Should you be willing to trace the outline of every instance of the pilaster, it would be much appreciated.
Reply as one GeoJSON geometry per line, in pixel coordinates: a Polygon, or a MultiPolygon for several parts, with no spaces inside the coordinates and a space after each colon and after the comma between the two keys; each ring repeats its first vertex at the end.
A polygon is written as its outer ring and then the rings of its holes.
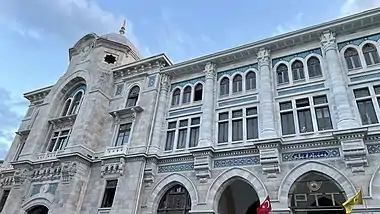
{"type": "Polygon", "coordinates": [[[266,48],[260,48],[257,54],[258,65],[259,73],[259,93],[260,107],[259,111],[260,133],[260,138],[262,139],[269,138],[273,138],[277,137],[275,122],[275,117],[274,98],[273,93],[274,89],[271,80],[270,55],[270,50],[266,48]]]}
{"type": "Polygon", "coordinates": [[[262,169],[263,173],[267,175],[268,178],[276,178],[277,174],[281,172],[280,165],[281,164],[280,159],[280,153],[279,149],[281,145],[281,139],[275,139],[273,140],[268,140],[257,142],[256,145],[259,150],[260,156],[260,162],[262,169]]]}
{"type": "Polygon", "coordinates": [[[328,73],[331,97],[334,101],[336,107],[337,119],[337,123],[338,129],[345,129],[354,128],[359,126],[359,122],[355,118],[351,107],[351,103],[348,94],[348,90],[347,85],[345,81],[345,73],[342,68],[340,62],[338,53],[338,49],[336,43],[335,34],[330,31],[324,31],[321,36],[321,46],[324,54],[324,58],[328,73]]]}
{"type": "Polygon", "coordinates": [[[165,117],[166,110],[167,106],[168,94],[169,89],[170,77],[168,74],[163,73],[162,75],[161,73],[161,84],[159,94],[159,98],[156,112],[153,130],[152,140],[149,149],[148,153],[151,154],[158,154],[161,150],[161,139],[165,117]]]}
{"type": "Polygon", "coordinates": [[[209,147],[213,145],[213,134],[214,108],[215,104],[214,103],[214,85],[215,79],[216,65],[212,62],[208,62],[205,66],[204,70],[205,76],[204,98],[203,99],[202,112],[199,141],[198,147],[209,147]]]}

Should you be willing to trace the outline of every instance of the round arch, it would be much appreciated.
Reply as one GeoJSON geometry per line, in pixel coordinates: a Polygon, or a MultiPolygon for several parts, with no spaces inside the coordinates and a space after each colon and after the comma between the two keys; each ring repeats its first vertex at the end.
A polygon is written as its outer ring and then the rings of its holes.
{"type": "Polygon", "coordinates": [[[266,188],[263,183],[258,177],[248,170],[243,168],[231,168],[233,169],[228,169],[223,172],[217,176],[210,186],[207,193],[206,197],[206,201],[207,205],[212,206],[214,211],[218,210],[218,203],[221,196],[226,187],[227,187],[236,179],[241,179],[251,186],[256,192],[260,200],[260,201],[264,201],[268,193],[266,188]]]}
{"type": "Polygon", "coordinates": [[[169,175],[165,177],[156,184],[153,188],[151,192],[148,197],[147,203],[147,207],[153,214],[154,212],[155,214],[161,199],[166,192],[174,186],[178,184],[182,185],[188,192],[190,196],[191,200],[191,204],[192,208],[197,204],[198,200],[198,193],[195,184],[187,177],[183,175],[178,173],[174,173],[169,175]]]}
{"type": "Polygon", "coordinates": [[[21,205],[22,210],[21,214],[27,214],[27,212],[35,207],[39,206],[43,206],[50,210],[54,196],[52,195],[47,195],[49,194],[45,195],[33,197],[28,200],[21,205]]]}
{"type": "Polygon", "coordinates": [[[343,190],[345,191],[347,198],[352,197],[355,193],[355,188],[351,181],[343,174],[337,169],[324,163],[316,161],[309,161],[300,164],[296,166],[286,174],[281,183],[278,194],[278,200],[284,204],[288,204],[288,194],[293,184],[298,178],[300,176],[308,172],[313,171],[319,172],[328,176],[335,179],[336,182],[339,183],[343,190]]]}
{"type": "Polygon", "coordinates": [[[376,170],[374,172],[370,180],[369,187],[369,196],[376,200],[379,200],[380,198],[380,196],[372,193],[377,192],[380,190],[380,166],[378,166],[376,170]]]}

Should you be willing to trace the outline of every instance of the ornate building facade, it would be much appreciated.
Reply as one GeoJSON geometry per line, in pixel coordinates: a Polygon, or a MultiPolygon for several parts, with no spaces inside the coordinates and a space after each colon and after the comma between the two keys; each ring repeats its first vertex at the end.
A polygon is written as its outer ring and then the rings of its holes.
{"type": "Polygon", "coordinates": [[[354,207],[355,213],[380,213],[380,56],[380,8],[336,20],[172,65],[164,53],[143,59],[135,47],[124,35],[124,27],[119,34],[113,33],[101,36],[89,34],[80,39],[69,52],[70,63],[67,70],[55,85],[26,93],[25,97],[31,103],[0,171],[1,178],[0,207],[1,213],[12,214],[156,214],[192,213],[197,214],[255,214],[257,206],[269,195],[271,199],[273,213],[343,213],[341,204],[362,188],[365,204],[354,207]]]}

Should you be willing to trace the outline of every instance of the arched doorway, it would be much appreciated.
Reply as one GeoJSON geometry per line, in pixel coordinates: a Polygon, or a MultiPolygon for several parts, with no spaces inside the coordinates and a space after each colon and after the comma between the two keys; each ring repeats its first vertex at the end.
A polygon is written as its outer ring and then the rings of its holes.
{"type": "Polygon", "coordinates": [[[328,176],[324,174],[319,172],[311,171],[301,176],[296,180],[292,186],[288,195],[291,209],[294,214],[345,214],[342,204],[346,199],[346,194],[339,184],[335,180],[328,176]]]}
{"type": "Polygon", "coordinates": [[[157,214],[188,214],[190,209],[191,209],[191,199],[189,194],[187,190],[181,185],[177,184],[168,190],[161,199],[158,207],[157,214]]]}
{"type": "Polygon", "coordinates": [[[259,198],[255,190],[246,182],[241,179],[236,178],[225,188],[219,200],[218,209],[218,214],[256,214],[257,208],[260,204],[259,198]]]}
{"type": "Polygon", "coordinates": [[[27,211],[27,214],[48,214],[49,209],[47,207],[40,205],[38,206],[36,206],[32,208],[27,211]]]}

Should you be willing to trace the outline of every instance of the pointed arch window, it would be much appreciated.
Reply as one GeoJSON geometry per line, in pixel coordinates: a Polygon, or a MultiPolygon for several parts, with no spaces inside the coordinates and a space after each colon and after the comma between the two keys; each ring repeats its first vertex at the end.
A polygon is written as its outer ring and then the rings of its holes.
{"type": "Polygon", "coordinates": [[[200,83],[199,83],[195,86],[194,93],[194,101],[201,101],[203,96],[203,85],[200,83]]]}
{"type": "Polygon", "coordinates": [[[289,83],[288,71],[288,67],[284,64],[280,64],[277,68],[276,73],[277,71],[277,80],[278,84],[282,84],[289,83]]]}
{"type": "Polygon", "coordinates": [[[229,78],[225,77],[220,81],[220,96],[227,95],[229,94],[229,78]]]}
{"type": "Polygon", "coordinates": [[[181,185],[175,185],[175,186],[169,189],[162,198],[160,202],[158,207],[157,214],[188,214],[191,208],[191,199],[189,194],[187,190],[181,185]]]}
{"type": "Polygon", "coordinates": [[[242,91],[242,76],[238,74],[239,75],[236,75],[233,79],[233,93],[240,92],[242,91]]]}
{"type": "Polygon", "coordinates": [[[80,106],[84,97],[84,95],[86,87],[84,84],[82,84],[80,85],[74,89],[66,99],[62,107],[61,116],[66,116],[76,114],[80,111],[79,110],[80,106]]]}
{"type": "Polygon", "coordinates": [[[298,81],[296,80],[301,80],[305,79],[304,72],[304,67],[302,62],[298,60],[297,60],[293,62],[291,67],[292,67],[293,80],[298,81]]]}
{"type": "Polygon", "coordinates": [[[371,65],[380,63],[380,60],[378,52],[376,48],[373,44],[369,44],[369,43],[364,45],[362,50],[363,52],[364,57],[367,65],[371,65]]]}
{"type": "Polygon", "coordinates": [[[140,89],[138,86],[133,86],[135,87],[132,87],[129,93],[127,101],[126,107],[131,107],[136,106],[138,100],[140,89]]]}
{"type": "Polygon", "coordinates": [[[348,48],[344,53],[344,55],[348,69],[353,69],[362,67],[361,66],[361,64],[359,56],[357,50],[353,48],[348,48]]]}
{"type": "Polygon", "coordinates": [[[189,86],[185,87],[185,88],[183,92],[182,103],[190,103],[191,99],[191,94],[192,88],[189,86]]]}
{"type": "Polygon", "coordinates": [[[180,97],[180,88],[179,90],[178,88],[174,90],[172,98],[172,102],[171,104],[172,106],[176,106],[179,105],[180,97]]]}
{"type": "Polygon", "coordinates": [[[308,70],[309,77],[315,77],[322,76],[322,72],[320,62],[318,58],[316,57],[310,57],[307,62],[308,70]]]}
{"type": "Polygon", "coordinates": [[[246,75],[246,83],[245,81],[246,90],[249,90],[256,89],[256,73],[252,71],[249,71],[246,75]]]}

